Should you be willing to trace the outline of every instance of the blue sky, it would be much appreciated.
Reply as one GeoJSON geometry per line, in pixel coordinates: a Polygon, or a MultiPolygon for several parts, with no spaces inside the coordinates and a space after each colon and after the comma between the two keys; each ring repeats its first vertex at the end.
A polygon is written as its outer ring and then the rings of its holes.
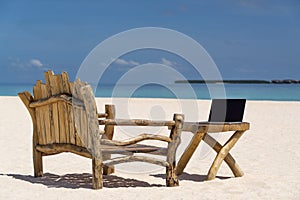
{"type": "MultiPolygon", "coordinates": [[[[172,29],[183,33],[191,37],[201,44],[209,53],[217,65],[224,79],[300,79],[300,0],[197,0],[142,1],[138,0],[120,1],[112,0],[108,1],[60,0],[43,1],[37,0],[18,1],[14,0],[0,0],[0,83],[30,83],[43,78],[43,71],[51,69],[58,73],[66,70],[73,78],[84,59],[93,48],[102,41],[115,34],[129,29],[143,27],[162,27],[172,29]]],[[[195,78],[193,69],[187,62],[177,56],[164,52],[147,50],[140,52],[131,53],[120,58],[111,67],[113,77],[104,81],[116,81],[127,69],[139,64],[150,62],[160,63],[183,69],[186,78],[195,78]]]]}

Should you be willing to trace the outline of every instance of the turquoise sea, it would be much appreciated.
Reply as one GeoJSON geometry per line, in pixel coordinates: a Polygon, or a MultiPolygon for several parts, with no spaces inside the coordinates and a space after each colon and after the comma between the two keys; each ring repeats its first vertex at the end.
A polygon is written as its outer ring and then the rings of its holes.
{"type": "MultiPolygon", "coordinates": [[[[120,85],[116,86],[112,85],[104,85],[98,86],[95,96],[98,97],[119,97],[150,98],[171,98],[192,99],[196,98],[201,99],[222,98],[224,94],[217,91],[222,91],[223,85],[225,89],[226,98],[245,98],[249,100],[264,100],[287,101],[300,101],[300,84],[226,84],[222,85],[214,84],[207,85],[203,84],[192,84],[190,89],[187,84],[179,84],[165,85],[163,86],[155,84],[142,85],[144,86],[134,85],[120,85]],[[194,92],[191,93],[191,87],[194,92]]],[[[0,84],[0,96],[16,96],[18,92],[21,92],[26,90],[32,92],[32,84],[0,84]]]]}

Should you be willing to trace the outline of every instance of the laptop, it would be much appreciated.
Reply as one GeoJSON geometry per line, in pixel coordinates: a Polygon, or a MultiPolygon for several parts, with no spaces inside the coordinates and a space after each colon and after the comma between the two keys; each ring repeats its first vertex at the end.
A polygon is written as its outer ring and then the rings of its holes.
{"type": "Polygon", "coordinates": [[[211,108],[209,116],[209,122],[242,122],[243,118],[246,101],[246,99],[213,99],[212,101],[211,108]]]}

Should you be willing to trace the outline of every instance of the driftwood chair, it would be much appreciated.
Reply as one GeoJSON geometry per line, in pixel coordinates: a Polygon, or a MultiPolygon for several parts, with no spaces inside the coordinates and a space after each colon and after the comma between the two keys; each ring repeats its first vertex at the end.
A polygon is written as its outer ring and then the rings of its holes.
{"type": "Polygon", "coordinates": [[[176,150],[180,142],[181,131],[183,123],[183,115],[175,114],[173,120],[169,121],[129,120],[115,120],[115,111],[113,105],[106,105],[105,113],[101,114],[97,113],[96,104],[92,90],[89,85],[78,80],[70,83],[67,73],[56,75],[51,71],[45,72],[45,85],[39,80],[33,88],[33,96],[27,91],[18,94],[28,110],[31,116],[33,124],[33,153],[34,175],[36,177],[43,176],[43,172],[42,157],[65,152],[71,152],[92,159],[92,166],[93,188],[98,189],[103,188],[102,173],[107,174],[112,173],[114,169],[113,165],[126,162],[140,161],[160,165],[166,167],[166,186],[177,186],[179,183],[175,171],[176,167],[175,160],[176,150]],[[119,125],[128,126],[165,126],[171,128],[171,132],[169,137],[161,135],[143,134],[125,141],[113,141],[114,127],[119,125]],[[146,140],[158,140],[167,142],[167,148],[155,146],[145,145],[137,143],[146,140]],[[135,155],[137,153],[163,155],[167,158],[164,160],[150,157],[135,155]],[[125,155],[111,159],[111,154],[125,155]],[[99,125],[104,125],[104,130],[99,130],[99,125]]]}

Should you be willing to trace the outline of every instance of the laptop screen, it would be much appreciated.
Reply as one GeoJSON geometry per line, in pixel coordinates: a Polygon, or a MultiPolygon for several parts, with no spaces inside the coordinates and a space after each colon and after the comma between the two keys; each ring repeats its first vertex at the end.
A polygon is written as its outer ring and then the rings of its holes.
{"type": "Polygon", "coordinates": [[[244,111],[245,107],[246,99],[213,99],[209,116],[209,122],[241,122],[243,119],[244,111]]]}

